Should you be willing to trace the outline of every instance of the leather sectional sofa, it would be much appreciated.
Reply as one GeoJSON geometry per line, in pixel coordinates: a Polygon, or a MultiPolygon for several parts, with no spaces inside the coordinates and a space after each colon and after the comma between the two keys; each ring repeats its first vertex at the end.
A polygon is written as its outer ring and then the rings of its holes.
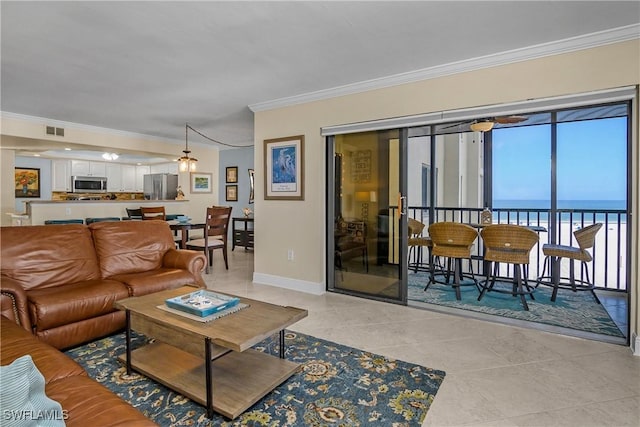
{"type": "MultiPolygon", "coordinates": [[[[46,396],[62,405],[63,413],[57,416],[64,416],[63,420],[67,427],[104,426],[140,427],[157,425],[137,410],[106,388],[89,377],[81,366],[55,348],[39,340],[18,324],[4,316],[0,316],[0,335],[2,339],[2,350],[0,354],[0,362],[2,366],[8,365],[21,356],[30,355],[35,365],[44,378],[46,396]]],[[[4,420],[9,415],[3,414],[4,420]]]]}
{"type": "Polygon", "coordinates": [[[112,333],[125,327],[125,313],[114,309],[113,304],[118,299],[147,294],[188,284],[204,286],[201,274],[207,260],[201,252],[175,249],[173,234],[165,221],[94,222],[89,226],[74,224],[0,228],[0,364],[5,367],[27,353],[45,379],[45,395],[61,404],[67,426],[151,426],[155,424],[126,402],[88,376],[82,367],[59,351],[112,333]]]}
{"type": "Polygon", "coordinates": [[[113,308],[114,301],[132,296],[139,296],[192,283],[203,288],[204,284],[201,274],[207,259],[201,252],[175,249],[173,234],[165,221],[124,221],[120,222],[98,222],[88,225],[70,224],[0,228],[0,313],[16,321],[43,341],[59,349],[67,348],[108,335],[124,327],[126,314],[113,308]]]}

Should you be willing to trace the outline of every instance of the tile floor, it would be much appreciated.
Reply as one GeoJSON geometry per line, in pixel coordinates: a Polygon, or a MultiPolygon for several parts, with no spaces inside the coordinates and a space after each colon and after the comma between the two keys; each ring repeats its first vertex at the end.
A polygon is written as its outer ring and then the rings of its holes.
{"type": "Polygon", "coordinates": [[[446,371],[447,375],[422,426],[640,426],[640,357],[632,356],[628,347],[472,319],[331,293],[319,296],[252,283],[253,267],[253,253],[240,249],[230,252],[230,269],[226,272],[221,256],[215,256],[213,271],[204,277],[209,288],[262,300],[306,308],[310,316],[290,328],[303,333],[406,361],[446,371]]]}

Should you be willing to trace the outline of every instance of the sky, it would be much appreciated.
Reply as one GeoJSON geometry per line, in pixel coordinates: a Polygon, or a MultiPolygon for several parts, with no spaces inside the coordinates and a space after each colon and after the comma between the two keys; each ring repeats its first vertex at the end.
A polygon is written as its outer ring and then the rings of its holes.
{"type": "MultiPolygon", "coordinates": [[[[557,168],[558,200],[626,200],[627,175],[626,118],[610,118],[558,124],[557,137],[558,144],[557,155],[557,168]]],[[[551,127],[549,124],[500,129],[492,131],[493,143],[493,200],[549,200],[551,192],[551,127]]]]}

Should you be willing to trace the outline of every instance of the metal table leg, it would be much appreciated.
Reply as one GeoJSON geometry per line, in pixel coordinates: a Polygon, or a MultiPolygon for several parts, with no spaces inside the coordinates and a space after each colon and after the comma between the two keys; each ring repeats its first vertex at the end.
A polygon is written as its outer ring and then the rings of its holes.
{"type": "Polygon", "coordinates": [[[126,369],[127,375],[131,375],[131,369],[132,371],[131,362],[131,325],[130,310],[127,309],[125,312],[126,314],[126,369]]]}
{"type": "Polygon", "coordinates": [[[211,342],[211,338],[205,338],[205,350],[206,390],[206,401],[207,417],[212,419],[213,415],[213,396],[212,373],[212,367],[211,342]]]}
{"type": "Polygon", "coordinates": [[[284,349],[285,343],[285,337],[284,333],[285,333],[284,329],[279,331],[279,357],[282,359],[286,358],[285,357],[285,347],[284,349]]]}

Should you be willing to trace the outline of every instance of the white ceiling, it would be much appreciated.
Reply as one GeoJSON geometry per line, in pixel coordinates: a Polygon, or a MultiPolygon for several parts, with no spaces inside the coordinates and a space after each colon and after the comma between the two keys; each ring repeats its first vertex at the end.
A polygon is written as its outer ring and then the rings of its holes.
{"type": "MultiPolygon", "coordinates": [[[[640,23],[640,2],[586,1],[471,1],[265,2],[118,2],[16,2],[3,0],[0,4],[1,20],[1,111],[125,131],[183,142],[185,123],[226,144],[245,146],[253,144],[253,114],[248,106],[489,55],[640,23]]],[[[188,140],[222,147],[191,133],[188,140]]]]}

